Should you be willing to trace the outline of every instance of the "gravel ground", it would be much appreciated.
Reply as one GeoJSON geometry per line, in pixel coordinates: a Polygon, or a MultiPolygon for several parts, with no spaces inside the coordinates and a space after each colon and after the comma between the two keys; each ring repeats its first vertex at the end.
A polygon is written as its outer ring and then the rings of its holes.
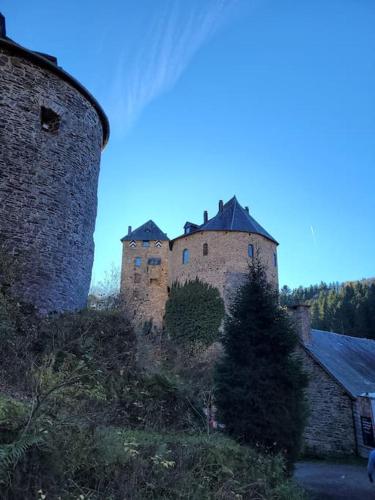
{"type": "Polygon", "coordinates": [[[375,499],[375,482],[371,484],[368,479],[367,475],[366,466],[341,464],[324,462],[300,462],[296,464],[295,473],[295,479],[301,486],[307,490],[311,500],[368,500],[375,499]]]}

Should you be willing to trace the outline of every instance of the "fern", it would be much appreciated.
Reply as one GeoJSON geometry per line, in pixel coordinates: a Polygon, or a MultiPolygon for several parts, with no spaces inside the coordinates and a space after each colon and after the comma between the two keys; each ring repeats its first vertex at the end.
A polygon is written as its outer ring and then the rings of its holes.
{"type": "Polygon", "coordinates": [[[15,468],[18,463],[24,458],[28,450],[33,446],[38,446],[42,444],[43,440],[41,436],[31,435],[25,435],[13,443],[0,445],[0,483],[8,483],[11,469],[15,468]]]}

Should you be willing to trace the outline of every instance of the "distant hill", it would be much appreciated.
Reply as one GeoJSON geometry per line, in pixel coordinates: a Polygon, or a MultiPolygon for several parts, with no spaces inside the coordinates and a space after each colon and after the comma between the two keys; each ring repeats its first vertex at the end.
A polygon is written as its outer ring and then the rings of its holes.
{"type": "Polygon", "coordinates": [[[303,302],[311,305],[311,311],[312,327],[316,329],[331,331],[348,335],[375,339],[375,277],[354,281],[350,281],[342,283],[326,283],[322,282],[318,285],[312,285],[308,287],[299,287],[294,289],[284,286],[280,292],[280,301],[282,305],[289,305],[303,302]]]}

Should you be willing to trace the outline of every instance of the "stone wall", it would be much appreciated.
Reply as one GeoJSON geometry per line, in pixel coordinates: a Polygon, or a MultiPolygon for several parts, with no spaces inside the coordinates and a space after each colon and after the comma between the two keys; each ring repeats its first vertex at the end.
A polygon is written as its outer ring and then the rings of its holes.
{"type": "Polygon", "coordinates": [[[136,247],[130,246],[130,241],[123,241],[123,248],[121,277],[121,293],[123,298],[125,310],[129,318],[135,326],[142,328],[144,324],[152,322],[152,329],[158,329],[162,327],[166,301],[168,297],[168,271],[169,241],[160,241],[161,247],[156,247],[156,241],[150,241],[150,247],[142,247],[142,241],[136,241],[136,247]],[[151,258],[160,258],[160,265],[151,265],[147,262],[151,258]],[[136,256],[141,259],[139,268],[135,264],[136,256]]]}
{"type": "Polygon", "coordinates": [[[307,390],[307,395],[310,413],[304,435],[305,447],[307,452],[320,456],[329,455],[348,455],[356,453],[356,442],[353,415],[353,401],[341,386],[306,352],[301,345],[298,349],[298,354],[302,360],[304,368],[309,377],[309,384],[307,390]]]}
{"type": "Polygon", "coordinates": [[[173,246],[170,258],[170,268],[169,279],[170,285],[174,282],[183,283],[197,278],[217,288],[224,299],[227,307],[235,292],[241,284],[248,271],[248,267],[250,260],[248,256],[248,245],[253,243],[255,255],[258,252],[265,265],[268,278],[271,283],[278,287],[278,270],[274,262],[274,254],[277,250],[276,244],[260,235],[242,232],[220,231],[207,231],[190,234],[173,241],[173,246]],[[184,248],[189,250],[190,259],[188,264],[182,264],[182,255],[184,248]],[[208,246],[208,255],[203,256],[203,246],[206,242],[208,246]]]}
{"type": "Polygon", "coordinates": [[[0,46],[0,229],[0,234],[7,251],[14,256],[22,272],[14,292],[24,300],[32,303],[42,312],[75,309],[85,306],[90,282],[94,248],[93,236],[97,206],[97,187],[103,131],[100,119],[93,105],[75,88],[56,74],[0,46]],[[58,119],[49,128],[48,120],[51,116],[58,119]],[[44,111],[47,122],[43,122],[44,111]]]}

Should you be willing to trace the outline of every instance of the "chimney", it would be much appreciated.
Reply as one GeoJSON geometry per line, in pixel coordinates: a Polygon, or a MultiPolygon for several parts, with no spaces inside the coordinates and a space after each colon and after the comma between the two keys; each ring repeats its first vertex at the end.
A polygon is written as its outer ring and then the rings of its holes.
{"type": "Polygon", "coordinates": [[[207,210],[205,210],[203,216],[204,223],[205,225],[208,221],[208,214],[207,210]]]}
{"type": "Polygon", "coordinates": [[[219,212],[222,212],[223,210],[223,201],[221,200],[219,200],[219,212]]]}
{"type": "Polygon", "coordinates": [[[0,13],[0,38],[5,38],[6,36],[6,21],[4,16],[0,13]]]}
{"type": "Polygon", "coordinates": [[[311,327],[310,310],[310,305],[306,304],[296,304],[294,305],[288,306],[288,312],[294,323],[297,332],[299,337],[303,344],[309,344],[311,340],[311,327]]]}
{"type": "Polygon", "coordinates": [[[132,226],[128,226],[128,235],[130,235],[132,231],[132,226]]]}
{"type": "Polygon", "coordinates": [[[249,215],[249,207],[247,206],[245,206],[245,210],[249,215]]]}

